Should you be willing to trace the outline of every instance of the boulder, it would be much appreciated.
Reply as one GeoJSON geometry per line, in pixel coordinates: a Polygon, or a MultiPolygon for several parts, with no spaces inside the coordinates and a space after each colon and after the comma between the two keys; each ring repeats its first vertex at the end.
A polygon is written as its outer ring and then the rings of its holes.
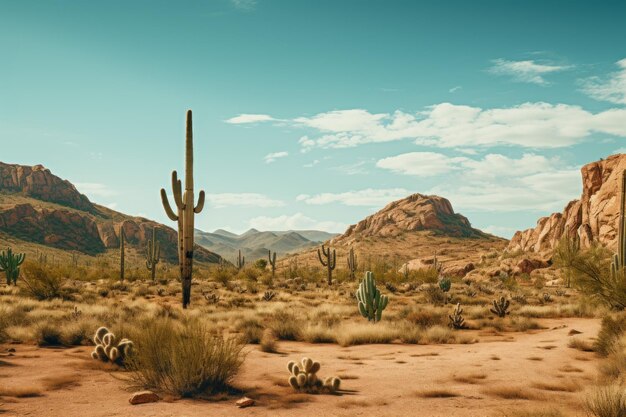
{"type": "Polygon", "coordinates": [[[143,404],[148,403],[157,402],[160,400],[159,396],[155,393],[151,391],[141,391],[133,393],[129,399],[129,403],[133,405],[143,404]]]}

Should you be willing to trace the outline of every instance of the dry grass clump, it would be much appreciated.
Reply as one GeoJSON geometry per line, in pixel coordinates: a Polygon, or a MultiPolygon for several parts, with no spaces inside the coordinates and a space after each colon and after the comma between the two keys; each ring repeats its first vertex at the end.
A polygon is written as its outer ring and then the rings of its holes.
{"type": "Polygon", "coordinates": [[[419,397],[424,398],[453,398],[461,395],[453,391],[445,389],[436,388],[434,389],[430,389],[419,391],[415,394],[419,397]]]}
{"type": "Polygon", "coordinates": [[[150,389],[154,389],[185,397],[225,390],[243,363],[243,345],[237,338],[226,339],[221,335],[214,335],[204,323],[198,320],[191,320],[178,324],[169,319],[161,319],[146,322],[135,330],[132,339],[137,347],[126,362],[127,368],[131,370],[131,380],[134,385],[150,389]]]}
{"type": "Polygon", "coordinates": [[[0,385],[0,397],[28,398],[37,397],[42,396],[41,388],[36,386],[16,386],[0,385]]]}
{"type": "Polygon", "coordinates": [[[494,386],[490,387],[486,387],[480,391],[484,394],[504,399],[515,400],[538,400],[543,398],[542,396],[530,389],[526,387],[518,386],[494,386]]]}
{"type": "Polygon", "coordinates": [[[487,377],[486,373],[481,373],[475,372],[477,373],[472,373],[459,375],[455,375],[451,378],[456,382],[467,384],[477,384],[484,381],[487,377]]]}
{"type": "Polygon", "coordinates": [[[67,374],[63,375],[51,376],[42,379],[42,383],[43,387],[47,390],[57,390],[79,385],[79,375],[75,374],[67,374]]]}
{"type": "Polygon", "coordinates": [[[337,328],[337,341],[340,346],[348,346],[366,344],[383,344],[390,343],[399,338],[399,332],[394,328],[383,323],[371,324],[373,323],[361,323],[342,326],[337,328]]]}
{"type": "Polygon", "coordinates": [[[626,331],[626,313],[605,316],[602,320],[601,328],[599,332],[593,349],[601,356],[607,356],[612,350],[614,345],[618,340],[626,331]]]}
{"type": "Polygon", "coordinates": [[[533,409],[529,410],[520,410],[506,411],[499,416],[504,417],[562,417],[563,415],[559,410],[555,409],[533,409]]]}
{"type": "Polygon", "coordinates": [[[271,329],[264,329],[260,342],[260,348],[263,352],[270,353],[277,353],[277,341],[275,335],[271,329]]]}
{"type": "Polygon", "coordinates": [[[570,380],[569,381],[547,382],[546,381],[534,382],[531,387],[541,390],[559,392],[575,392],[580,390],[581,386],[574,381],[570,380]]]}
{"type": "Polygon", "coordinates": [[[626,392],[623,387],[616,385],[609,385],[611,386],[598,387],[591,392],[587,397],[585,401],[585,408],[588,414],[588,415],[598,417],[622,417],[626,416],[626,392]]]}
{"type": "Polygon", "coordinates": [[[36,328],[36,341],[39,346],[59,346],[63,345],[63,336],[61,332],[60,326],[56,323],[41,322],[36,328]]]}
{"type": "Polygon", "coordinates": [[[269,328],[273,331],[276,337],[280,340],[290,340],[292,341],[299,340],[302,327],[301,320],[292,312],[281,310],[275,312],[269,324],[269,328]]]}
{"type": "Polygon", "coordinates": [[[593,352],[594,350],[594,343],[591,341],[576,337],[574,337],[570,339],[568,343],[568,347],[582,351],[587,352],[593,352]]]}

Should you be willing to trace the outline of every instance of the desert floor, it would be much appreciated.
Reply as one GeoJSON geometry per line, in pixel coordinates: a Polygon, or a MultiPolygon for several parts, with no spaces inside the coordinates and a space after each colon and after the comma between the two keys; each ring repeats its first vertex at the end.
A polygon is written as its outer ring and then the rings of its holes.
{"type": "Polygon", "coordinates": [[[557,411],[567,416],[584,416],[580,401],[585,387],[595,378],[597,366],[595,354],[569,348],[570,330],[582,331],[578,338],[591,339],[597,335],[599,319],[564,318],[538,320],[547,329],[523,333],[484,333],[468,330],[479,338],[480,343],[459,345],[414,345],[394,344],[341,347],[333,344],[308,344],[297,342],[279,342],[279,354],[263,353],[253,346],[248,347],[245,363],[235,382],[247,395],[257,400],[254,407],[238,410],[233,403],[243,394],[206,400],[168,399],[155,403],[132,406],[128,401],[130,394],[123,372],[113,372],[98,368],[89,357],[90,347],[44,348],[21,344],[0,346],[0,384],[40,391],[37,397],[0,399],[0,414],[21,416],[54,417],[103,416],[170,416],[183,417],[206,416],[357,416],[374,414],[380,416],[500,416],[533,415],[526,412],[557,411]],[[343,378],[341,395],[307,395],[295,393],[286,383],[288,373],[285,367],[288,360],[299,360],[303,355],[322,362],[321,376],[337,375],[343,378]],[[3,353],[12,348],[16,351],[12,354],[3,353]]]}

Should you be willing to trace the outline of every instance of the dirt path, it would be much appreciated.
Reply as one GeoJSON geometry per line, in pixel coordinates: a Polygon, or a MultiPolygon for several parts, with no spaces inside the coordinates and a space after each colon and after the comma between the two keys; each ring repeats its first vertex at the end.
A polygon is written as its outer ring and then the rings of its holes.
{"type": "Polygon", "coordinates": [[[239,410],[233,404],[235,397],[220,401],[184,400],[132,406],[128,403],[129,393],[120,377],[91,366],[88,347],[68,349],[46,349],[22,345],[0,346],[2,352],[11,347],[16,349],[14,356],[0,357],[0,387],[31,388],[41,391],[40,396],[29,398],[0,397],[0,414],[12,416],[62,417],[163,416],[179,417],[214,416],[364,416],[374,413],[378,416],[501,416],[512,410],[535,410],[558,409],[565,415],[584,416],[579,406],[582,390],[595,376],[596,362],[594,354],[581,352],[567,347],[569,330],[574,329],[583,332],[576,337],[593,338],[597,333],[600,321],[591,319],[541,320],[548,329],[530,333],[511,333],[500,336],[478,335],[480,343],[469,345],[371,345],[342,348],[335,345],[292,343],[282,342],[279,347],[283,354],[266,354],[252,346],[236,383],[258,399],[256,407],[239,410]],[[285,367],[288,360],[299,360],[304,355],[322,362],[321,376],[338,375],[344,379],[342,385],[347,391],[342,395],[300,395],[284,385],[288,374],[285,367]],[[508,399],[503,397],[526,397],[531,399],[508,399]]]}

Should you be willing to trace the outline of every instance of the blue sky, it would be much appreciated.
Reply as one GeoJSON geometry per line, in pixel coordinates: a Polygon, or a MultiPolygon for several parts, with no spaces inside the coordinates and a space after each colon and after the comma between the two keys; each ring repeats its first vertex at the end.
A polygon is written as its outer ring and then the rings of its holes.
{"type": "Polygon", "coordinates": [[[626,3],[622,1],[344,1],[250,0],[105,2],[0,0],[0,129],[1,161],[10,163],[41,164],[74,183],[93,200],[126,213],[146,216],[169,224],[161,206],[158,190],[169,185],[170,170],[183,168],[184,110],[194,110],[196,187],[206,189],[210,201],[196,223],[204,231],[222,227],[239,232],[254,227],[261,229],[313,228],[340,231],[397,198],[416,192],[443,195],[477,227],[508,237],[516,230],[533,226],[538,217],[558,210],[581,193],[580,166],[626,148],[626,3]]]}

